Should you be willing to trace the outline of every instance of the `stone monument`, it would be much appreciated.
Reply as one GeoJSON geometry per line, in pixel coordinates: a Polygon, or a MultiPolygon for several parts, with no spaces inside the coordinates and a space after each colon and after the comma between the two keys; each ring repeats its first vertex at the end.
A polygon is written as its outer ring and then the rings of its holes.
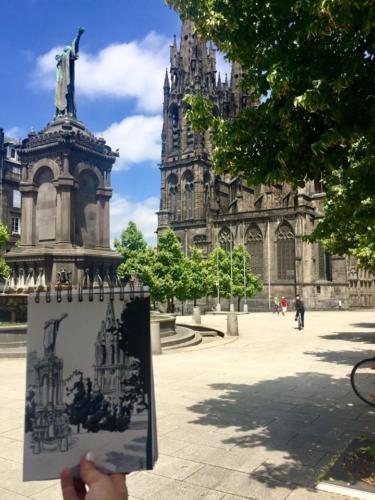
{"type": "Polygon", "coordinates": [[[76,285],[88,278],[92,281],[99,275],[101,279],[114,280],[117,266],[122,262],[121,256],[110,249],[109,202],[112,194],[111,183],[111,171],[118,154],[111,149],[102,138],[95,137],[76,116],[75,91],[75,62],[78,58],[80,38],[84,31],[81,27],[71,46],[65,48],[62,54],[56,56],[57,74],[55,99],[56,113],[54,120],[39,133],[30,132],[18,152],[22,167],[20,188],[22,199],[21,245],[7,254],[7,262],[13,271],[9,286],[10,290],[27,290],[37,286],[55,285],[64,277],[64,284],[76,285]]]}

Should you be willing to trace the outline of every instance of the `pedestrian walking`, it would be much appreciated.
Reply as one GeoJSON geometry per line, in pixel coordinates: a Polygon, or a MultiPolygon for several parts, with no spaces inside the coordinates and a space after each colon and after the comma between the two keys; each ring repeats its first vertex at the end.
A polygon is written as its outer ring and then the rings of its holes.
{"type": "Polygon", "coordinates": [[[298,316],[300,317],[300,321],[301,329],[304,329],[304,319],[305,309],[303,301],[299,295],[296,296],[295,304],[296,314],[295,318],[296,322],[298,320],[298,316]]]}
{"type": "Polygon", "coordinates": [[[287,299],[283,296],[282,296],[280,304],[281,306],[282,315],[285,316],[285,314],[287,311],[287,299]]]}
{"type": "Polygon", "coordinates": [[[273,307],[273,311],[274,315],[276,312],[279,317],[280,309],[280,301],[278,297],[279,296],[275,296],[274,298],[273,307]]]}

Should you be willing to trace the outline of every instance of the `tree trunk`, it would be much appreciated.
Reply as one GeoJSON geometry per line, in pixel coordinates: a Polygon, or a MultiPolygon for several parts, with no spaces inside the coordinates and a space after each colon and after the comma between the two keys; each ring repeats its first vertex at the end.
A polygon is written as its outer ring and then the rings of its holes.
{"type": "Polygon", "coordinates": [[[241,297],[238,297],[238,312],[240,312],[240,307],[241,297]]]}
{"type": "Polygon", "coordinates": [[[198,298],[194,297],[194,306],[197,306],[197,299],[198,298]]]}

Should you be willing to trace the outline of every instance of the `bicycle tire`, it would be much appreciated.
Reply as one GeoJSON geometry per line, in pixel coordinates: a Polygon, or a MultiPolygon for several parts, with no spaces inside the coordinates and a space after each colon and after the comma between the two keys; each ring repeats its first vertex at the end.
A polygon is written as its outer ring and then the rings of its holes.
{"type": "Polygon", "coordinates": [[[350,378],[352,388],[355,394],[363,401],[371,406],[375,406],[375,357],[371,358],[364,359],[360,361],[353,367],[350,378]],[[361,384],[359,378],[358,368],[362,367],[364,368],[366,364],[372,364],[373,366],[368,368],[374,371],[373,376],[372,381],[373,379],[373,392],[367,391],[367,397],[365,392],[359,387],[361,384]]]}

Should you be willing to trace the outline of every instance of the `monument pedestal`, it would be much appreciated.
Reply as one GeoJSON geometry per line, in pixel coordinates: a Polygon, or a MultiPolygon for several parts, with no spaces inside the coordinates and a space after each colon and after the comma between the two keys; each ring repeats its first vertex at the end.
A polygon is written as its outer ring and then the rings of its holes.
{"type": "Polygon", "coordinates": [[[111,169],[118,155],[107,146],[104,139],[96,137],[86,129],[83,123],[72,117],[65,117],[56,119],[39,133],[31,132],[18,151],[22,166],[22,172],[20,188],[22,199],[21,247],[14,249],[6,255],[6,260],[12,271],[10,288],[25,290],[34,286],[54,285],[58,280],[58,273],[65,270],[72,285],[78,285],[87,271],[92,281],[97,274],[103,279],[114,279],[117,267],[122,261],[121,256],[110,249],[109,214],[109,201],[112,195],[111,182],[111,169]]]}

